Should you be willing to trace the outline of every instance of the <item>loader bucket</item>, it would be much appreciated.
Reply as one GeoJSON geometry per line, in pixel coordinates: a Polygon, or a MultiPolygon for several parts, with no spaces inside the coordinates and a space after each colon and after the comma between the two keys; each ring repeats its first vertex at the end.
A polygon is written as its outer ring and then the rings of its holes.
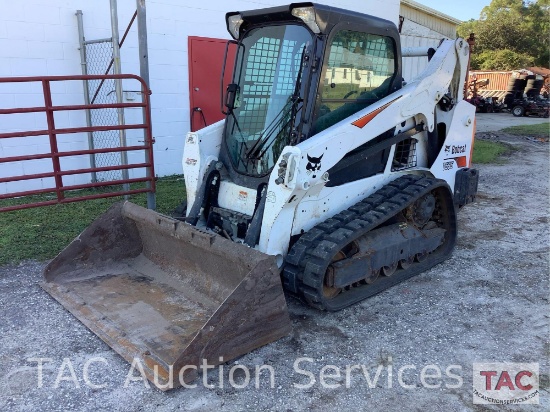
{"type": "Polygon", "coordinates": [[[217,365],[235,358],[282,337],[290,332],[291,327],[277,266],[273,257],[128,202],[114,205],[85,230],[45,268],[43,288],[91,330],[138,369],[138,361],[149,380],[162,390],[189,383],[196,377],[197,367],[206,360],[209,365],[217,365]]]}

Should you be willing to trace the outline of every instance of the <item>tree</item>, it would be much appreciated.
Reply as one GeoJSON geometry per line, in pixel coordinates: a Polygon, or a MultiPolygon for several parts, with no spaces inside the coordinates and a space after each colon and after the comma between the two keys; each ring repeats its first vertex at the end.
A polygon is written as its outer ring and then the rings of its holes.
{"type": "Polygon", "coordinates": [[[533,64],[549,67],[550,49],[550,0],[538,0],[529,2],[521,0],[493,0],[490,5],[483,8],[479,20],[472,20],[465,22],[459,26],[458,32],[461,37],[467,37],[471,32],[476,33],[476,42],[475,53],[472,57],[472,69],[493,69],[508,70],[522,68],[526,65],[533,64]]]}
{"type": "Polygon", "coordinates": [[[476,69],[483,70],[509,70],[533,66],[534,62],[532,57],[524,53],[519,53],[515,51],[507,49],[503,49],[501,50],[490,50],[477,54],[472,55],[471,66],[476,69]]]}
{"type": "Polygon", "coordinates": [[[544,67],[550,67],[550,0],[539,0],[538,2],[530,4],[529,22],[535,34],[539,34],[538,51],[538,57],[536,60],[536,64],[544,67]]]}

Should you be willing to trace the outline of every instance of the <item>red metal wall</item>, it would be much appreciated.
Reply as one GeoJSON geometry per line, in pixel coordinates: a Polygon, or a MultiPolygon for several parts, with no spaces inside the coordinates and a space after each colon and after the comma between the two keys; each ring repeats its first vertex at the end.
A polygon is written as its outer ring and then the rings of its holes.
{"type": "Polygon", "coordinates": [[[507,89],[508,82],[513,72],[511,71],[471,71],[469,75],[470,82],[476,75],[478,81],[485,79],[489,79],[489,84],[486,90],[499,91],[506,91],[507,89]]]}

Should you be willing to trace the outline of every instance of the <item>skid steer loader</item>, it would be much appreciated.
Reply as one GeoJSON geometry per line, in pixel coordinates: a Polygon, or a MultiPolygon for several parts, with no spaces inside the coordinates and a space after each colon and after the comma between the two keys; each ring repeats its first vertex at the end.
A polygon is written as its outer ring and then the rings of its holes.
{"type": "Polygon", "coordinates": [[[288,6],[226,14],[227,29],[234,39],[226,46],[236,50],[232,79],[220,102],[227,119],[186,136],[183,163],[187,197],[186,216],[176,220],[127,202],[115,205],[99,218],[46,267],[44,288],[73,314],[130,362],[139,360],[148,378],[164,389],[192,381],[202,361],[212,365],[223,363],[286,335],[291,329],[283,289],[319,310],[338,311],[420,273],[449,257],[456,241],[456,210],[475,199],[479,173],[470,167],[475,129],[475,107],[462,99],[470,49],[464,40],[443,40],[436,50],[406,51],[405,55],[423,55],[431,58],[426,69],[417,79],[403,83],[400,40],[396,25],[383,19],[313,3],[301,3],[288,6]]]}

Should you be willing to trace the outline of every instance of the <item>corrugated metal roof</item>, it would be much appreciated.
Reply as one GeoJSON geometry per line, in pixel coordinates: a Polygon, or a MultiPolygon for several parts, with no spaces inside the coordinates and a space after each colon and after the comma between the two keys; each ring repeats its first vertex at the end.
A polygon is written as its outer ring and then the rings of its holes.
{"type": "Polygon", "coordinates": [[[478,92],[478,95],[485,98],[491,97],[495,99],[501,99],[505,96],[507,92],[506,91],[496,90],[482,90],[478,92]]]}
{"type": "Polygon", "coordinates": [[[457,24],[457,25],[462,23],[462,21],[436,10],[416,2],[411,0],[401,0],[401,4],[402,4],[417,10],[422,11],[430,15],[434,16],[451,23],[457,24]]]}
{"type": "MultiPolygon", "coordinates": [[[[495,91],[507,91],[508,83],[513,74],[513,71],[470,71],[469,76],[470,81],[476,78],[479,82],[485,79],[489,79],[489,84],[486,90],[495,91]]],[[[482,89],[478,90],[478,94],[481,94],[482,89]]]]}
{"type": "Polygon", "coordinates": [[[538,74],[544,76],[550,76],[550,69],[542,67],[527,67],[526,69],[534,73],[534,74],[538,74]]]}

